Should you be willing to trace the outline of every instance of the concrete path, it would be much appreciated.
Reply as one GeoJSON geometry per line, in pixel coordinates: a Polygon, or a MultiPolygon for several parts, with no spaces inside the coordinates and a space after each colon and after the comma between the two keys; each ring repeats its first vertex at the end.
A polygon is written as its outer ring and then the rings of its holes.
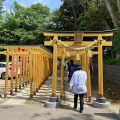
{"type": "Polygon", "coordinates": [[[39,105],[10,105],[12,106],[7,105],[3,105],[1,106],[0,107],[0,120],[120,120],[117,117],[108,110],[104,110],[98,109],[91,107],[85,109],[83,114],[78,113],[80,112],[74,111],[70,108],[66,107],[55,109],[44,108],[43,106],[39,105]]]}
{"type": "MultiPolygon", "coordinates": [[[[20,89],[18,93],[14,93],[14,96],[8,96],[8,99],[3,100],[1,97],[0,99],[4,101],[2,101],[0,105],[0,120],[120,120],[115,114],[108,109],[100,109],[92,107],[92,105],[88,105],[85,98],[85,105],[83,113],[79,113],[79,105],[78,108],[76,111],[72,109],[73,107],[73,94],[72,94],[67,91],[68,87],[68,83],[66,81],[66,94],[65,92],[66,97],[66,101],[62,101],[62,106],[59,108],[45,108],[44,105],[50,96],[52,92],[51,88],[53,87],[51,85],[52,81],[52,77],[49,77],[45,84],[42,87],[33,99],[29,99],[29,85],[25,86],[21,91],[20,89]]],[[[60,77],[58,77],[57,91],[57,95],[60,95],[60,77]]]]}

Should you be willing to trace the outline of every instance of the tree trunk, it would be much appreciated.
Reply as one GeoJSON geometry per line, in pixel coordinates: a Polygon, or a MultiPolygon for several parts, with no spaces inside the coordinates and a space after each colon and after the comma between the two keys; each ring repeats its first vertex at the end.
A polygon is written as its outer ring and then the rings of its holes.
{"type": "Polygon", "coordinates": [[[118,11],[120,11],[120,0],[117,0],[117,3],[118,11]]]}
{"type": "Polygon", "coordinates": [[[115,60],[116,59],[120,59],[120,53],[118,53],[117,52],[115,60]]]}
{"type": "Polygon", "coordinates": [[[116,17],[113,12],[111,5],[109,0],[104,0],[105,3],[110,15],[112,19],[112,21],[114,25],[115,28],[117,28],[117,22],[116,24],[117,20],[116,17]]]}
{"type": "Polygon", "coordinates": [[[110,27],[105,19],[105,18],[102,17],[102,19],[105,24],[106,29],[109,30],[110,30],[110,27]]]}

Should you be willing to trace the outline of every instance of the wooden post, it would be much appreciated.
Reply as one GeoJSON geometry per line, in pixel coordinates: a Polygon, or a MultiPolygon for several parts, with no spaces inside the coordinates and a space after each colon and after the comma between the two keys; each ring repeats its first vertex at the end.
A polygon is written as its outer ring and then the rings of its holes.
{"type": "Polygon", "coordinates": [[[22,56],[22,87],[24,87],[24,66],[25,68],[24,61],[24,56],[22,56]]]}
{"type": "Polygon", "coordinates": [[[23,75],[22,64],[22,56],[20,56],[20,78],[19,85],[19,89],[21,89],[21,84],[23,83],[22,79],[23,75]]]}
{"type": "Polygon", "coordinates": [[[42,72],[43,76],[43,82],[44,84],[45,76],[45,57],[43,57],[43,74],[42,72]]]}
{"type": "Polygon", "coordinates": [[[13,75],[14,69],[13,68],[14,60],[14,56],[12,54],[12,65],[11,74],[11,78],[10,91],[10,95],[13,95],[13,75]]]}
{"type": "Polygon", "coordinates": [[[83,66],[82,67],[85,72],[86,70],[86,55],[84,53],[82,56],[82,62],[83,66]]]}
{"type": "MultiPolygon", "coordinates": [[[[35,90],[37,93],[37,79],[36,66],[36,54],[34,54],[35,64],[35,73],[34,71],[35,75],[35,90]]],[[[34,51],[35,53],[35,50],[34,51]]]]}
{"type": "Polygon", "coordinates": [[[17,92],[18,80],[18,56],[16,54],[16,67],[15,65],[16,69],[16,75],[15,88],[15,92],[17,92]]]}
{"type": "Polygon", "coordinates": [[[33,54],[32,58],[33,56],[33,79],[34,89],[33,94],[36,95],[36,87],[35,74],[35,54],[33,54]]]}
{"type": "MultiPolygon", "coordinates": [[[[87,58],[87,55],[85,54],[84,53],[82,59],[83,63],[83,67],[82,67],[84,71],[86,71],[87,74],[87,60],[86,62],[87,58]]],[[[85,95],[86,98],[88,98],[87,92],[85,95]]],[[[85,52],[85,51],[84,50],[84,52],[85,52]]],[[[87,84],[86,85],[87,87],[87,84]]]]}
{"type": "Polygon", "coordinates": [[[65,55],[65,47],[63,47],[62,57],[61,70],[61,91],[60,95],[61,99],[65,96],[63,96],[64,90],[64,67],[65,55]]]}
{"type": "Polygon", "coordinates": [[[41,87],[43,83],[43,56],[41,56],[41,87]]]}
{"type": "Polygon", "coordinates": [[[39,67],[39,78],[40,80],[39,89],[42,85],[42,56],[40,54],[40,58],[39,67]]]}
{"type": "Polygon", "coordinates": [[[30,78],[30,98],[34,97],[33,96],[33,93],[32,90],[33,92],[32,87],[33,80],[32,73],[33,73],[32,68],[33,68],[32,61],[31,48],[29,51],[29,64],[30,70],[29,68],[30,78]]]}
{"type": "Polygon", "coordinates": [[[98,42],[98,90],[99,94],[98,92],[100,98],[104,97],[103,90],[103,58],[102,47],[102,36],[100,36],[99,35],[98,40],[101,40],[101,41],[98,42]]]}
{"type": "Polygon", "coordinates": [[[47,56],[47,78],[49,75],[49,58],[47,56]]]}
{"type": "Polygon", "coordinates": [[[90,71],[90,63],[88,53],[88,49],[87,52],[87,60],[86,58],[87,64],[86,63],[87,69],[87,89],[88,89],[87,93],[88,97],[88,101],[91,102],[91,84],[90,71]]]}
{"type": "Polygon", "coordinates": [[[54,42],[53,40],[54,44],[53,48],[54,46],[53,57],[53,72],[52,85],[52,97],[55,97],[56,95],[56,91],[57,77],[57,44],[56,39],[58,39],[58,37],[56,36],[54,36],[54,42]]]}
{"type": "Polygon", "coordinates": [[[25,59],[25,85],[29,84],[28,83],[28,78],[27,80],[28,72],[28,56],[26,56],[25,59]]]}
{"type": "Polygon", "coordinates": [[[47,58],[48,62],[48,67],[47,65],[48,71],[48,77],[50,73],[50,62],[49,57],[47,58]]]}
{"type": "Polygon", "coordinates": [[[38,76],[39,84],[38,88],[40,89],[41,85],[41,73],[40,75],[41,67],[41,54],[39,54],[38,57],[38,76]]]}
{"type": "Polygon", "coordinates": [[[8,86],[8,71],[9,67],[8,69],[9,63],[9,52],[7,47],[6,58],[6,67],[5,80],[5,85],[4,94],[4,98],[8,97],[7,96],[8,87],[7,89],[8,86]]]}

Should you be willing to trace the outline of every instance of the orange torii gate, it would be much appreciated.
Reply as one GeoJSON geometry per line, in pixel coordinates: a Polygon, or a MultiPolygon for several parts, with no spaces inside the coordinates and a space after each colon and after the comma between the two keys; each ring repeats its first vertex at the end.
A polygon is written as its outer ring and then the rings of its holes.
{"type": "Polygon", "coordinates": [[[30,91],[29,89],[30,94],[30,98],[32,98],[41,87],[47,79],[52,72],[52,63],[53,55],[47,50],[40,45],[22,46],[23,45],[16,46],[12,45],[10,46],[4,45],[0,47],[4,50],[0,51],[0,54],[2,54],[6,56],[6,67],[4,89],[4,98],[7,98],[8,92],[9,91],[11,96],[12,94],[13,96],[14,92],[18,92],[18,89],[20,89],[29,83],[30,85],[30,91]],[[11,79],[9,84],[8,80],[8,71],[9,67],[10,67],[11,70],[9,75],[11,79]],[[20,63],[19,68],[19,72],[18,71],[18,63],[20,63]],[[11,65],[12,66],[9,66],[9,62],[11,65]],[[11,56],[11,61],[10,59],[11,56]],[[15,75],[13,74],[16,73],[15,75]],[[18,72],[19,74],[18,76],[18,72]]]}
{"type": "Polygon", "coordinates": [[[103,107],[103,105],[101,106],[99,106],[99,103],[105,103],[105,107],[106,107],[106,103],[108,108],[109,106],[108,102],[107,104],[106,102],[106,98],[104,97],[103,82],[103,51],[102,47],[105,46],[112,46],[112,41],[106,41],[104,38],[113,36],[114,31],[117,31],[115,30],[97,31],[59,31],[45,30],[41,29],[40,31],[47,37],[52,37],[54,38],[49,41],[45,41],[44,44],[46,46],[53,46],[54,50],[53,51],[53,71],[52,90],[52,97],[56,97],[56,92],[57,74],[57,58],[62,58],[61,71],[61,98],[65,97],[64,96],[64,89],[63,91],[64,85],[64,62],[65,58],[69,58],[64,54],[69,51],[71,57],[70,58],[72,58],[77,54],[79,54],[81,59],[82,59],[81,61],[77,61],[77,62],[82,64],[83,69],[86,71],[88,76],[87,85],[88,92],[87,93],[88,97],[88,101],[91,102],[91,82],[90,73],[90,69],[89,65],[90,65],[89,61],[89,57],[91,57],[91,55],[88,55],[89,53],[89,50],[96,47],[98,48],[98,51],[91,51],[91,53],[90,54],[95,55],[93,54],[98,54],[98,95],[97,100],[93,102],[94,106],[98,107],[103,107]],[[73,37],[74,41],[63,41],[59,40],[59,37],[73,37]],[[86,37],[92,37],[96,38],[92,41],[84,41],[85,36],[86,37]],[[73,51],[74,49],[74,53],[73,51]]]}

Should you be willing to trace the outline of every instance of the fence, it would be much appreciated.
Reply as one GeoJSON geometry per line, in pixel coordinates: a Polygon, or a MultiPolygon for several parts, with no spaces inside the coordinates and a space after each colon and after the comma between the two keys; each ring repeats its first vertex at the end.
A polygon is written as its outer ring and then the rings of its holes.
{"type": "MultiPolygon", "coordinates": [[[[118,84],[120,84],[120,66],[114,65],[103,65],[103,74],[104,80],[109,80],[114,82],[118,84]]],[[[95,71],[94,74],[97,75],[98,73],[98,65],[94,65],[95,70],[93,71],[95,71]]]]}

